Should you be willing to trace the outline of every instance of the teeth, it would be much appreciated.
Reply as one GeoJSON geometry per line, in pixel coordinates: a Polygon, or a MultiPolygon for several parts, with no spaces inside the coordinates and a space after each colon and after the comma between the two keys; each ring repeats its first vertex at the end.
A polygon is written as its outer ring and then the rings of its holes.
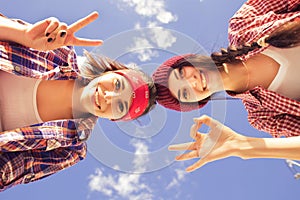
{"type": "Polygon", "coordinates": [[[205,90],[207,86],[207,84],[205,76],[203,72],[200,72],[201,79],[202,83],[203,90],[205,90]]]}
{"type": "Polygon", "coordinates": [[[98,87],[96,88],[95,97],[95,102],[98,108],[101,109],[100,103],[99,100],[99,94],[98,87]]]}

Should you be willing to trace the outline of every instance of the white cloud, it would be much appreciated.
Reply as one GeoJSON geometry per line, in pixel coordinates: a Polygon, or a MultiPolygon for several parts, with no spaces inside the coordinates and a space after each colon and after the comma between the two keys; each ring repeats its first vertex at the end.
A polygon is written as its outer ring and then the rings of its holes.
{"type": "MultiPolygon", "coordinates": [[[[164,49],[164,50],[172,46],[176,41],[176,37],[173,36],[171,31],[163,28],[161,27],[156,27],[154,28],[147,29],[147,30],[142,37],[137,37],[133,38],[133,42],[132,46],[128,48],[128,51],[132,51],[133,54],[137,54],[138,59],[142,62],[145,62],[150,60],[154,57],[158,57],[159,55],[158,51],[153,49],[164,49]]],[[[140,24],[136,24],[135,27],[138,28],[140,27],[140,24]]],[[[154,24],[150,25],[154,27],[154,24]]]]}
{"type": "Polygon", "coordinates": [[[176,21],[177,19],[177,17],[171,14],[173,13],[170,12],[165,11],[158,13],[158,14],[156,18],[159,22],[161,22],[165,24],[167,24],[173,21],[176,21]]]}
{"type": "Polygon", "coordinates": [[[147,171],[146,170],[147,163],[149,162],[149,157],[147,156],[149,153],[148,148],[149,147],[140,141],[134,140],[131,141],[133,142],[131,142],[136,149],[135,153],[135,157],[133,161],[134,167],[135,170],[140,173],[143,172],[147,171]]]}
{"type": "Polygon", "coordinates": [[[180,169],[175,169],[175,171],[177,175],[178,180],[182,180],[186,177],[184,176],[188,173],[184,170],[180,169]]]}
{"type": "MultiPolygon", "coordinates": [[[[169,23],[177,21],[177,16],[170,11],[167,10],[166,5],[164,0],[118,0],[118,8],[123,11],[128,11],[128,7],[134,9],[135,13],[143,17],[143,18],[134,25],[135,29],[139,29],[142,27],[146,27],[150,28],[159,27],[169,23]],[[126,7],[126,9],[122,9],[122,7],[126,7]]],[[[173,36],[171,32],[161,27],[160,29],[156,29],[150,32],[151,36],[147,35],[141,38],[135,38],[134,44],[129,49],[136,49],[132,54],[137,54],[137,58],[142,62],[150,61],[153,57],[158,57],[159,55],[158,51],[154,51],[152,47],[165,49],[172,46],[176,41],[176,37],[173,36]]]]}
{"type": "MultiPolygon", "coordinates": [[[[181,167],[181,165],[180,169],[171,169],[171,174],[159,172],[157,176],[153,176],[149,174],[144,175],[140,173],[139,174],[127,173],[114,173],[114,175],[107,173],[105,173],[104,169],[96,169],[95,173],[89,176],[89,187],[90,191],[95,192],[100,192],[104,195],[111,199],[117,199],[140,200],[162,199],[162,192],[166,193],[168,191],[171,193],[173,198],[177,200],[180,195],[180,190],[178,190],[182,181],[184,181],[186,173],[181,167]],[[151,183],[149,177],[153,177],[155,182],[161,183],[155,187],[151,187],[151,183]]],[[[144,170],[148,161],[149,163],[149,158],[145,155],[149,153],[148,146],[142,142],[138,140],[132,139],[131,144],[136,148],[135,154],[136,156],[133,162],[136,170],[144,170]]],[[[114,167],[118,168],[117,166],[114,167]]]]}
{"type": "Polygon", "coordinates": [[[179,182],[178,181],[174,176],[172,180],[167,186],[166,189],[168,190],[174,187],[179,185],[179,182]]]}
{"type": "Polygon", "coordinates": [[[150,43],[150,41],[145,38],[137,37],[133,39],[134,41],[133,45],[127,50],[132,51],[133,51],[133,54],[137,54],[138,59],[142,62],[145,62],[151,60],[151,58],[156,57],[158,56],[157,52],[152,50],[151,48],[153,47],[150,43]]]}
{"type": "MultiPolygon", "coordinates": [[[[141,180],[141,174],[125,173],[118,173],[117,175],[113,176],[109,174],[104,176],[102,169],[97,169],[94,174],[90,175],[89,180],[90,178],[89,185],[90,191],[97,191],[102,193],[107,196],[116,198],[117,196],[132,200],[137,200],[152,199],[151,189],[148,185],[141,180]]],[[[135,148],[133,164],[134,166],[134,170],[140,173],[145,171],[147,162],[149,161],[148,154],[149,153],[147,145],[139,140],[134,139],[130,142],[135,148]]],[[[114,166],[115,170],[119,168],[118,166],[114,166]]]]}
{"type": "Polygon", "coordinates": [[[152,43],[153,42],[160,48],[166,49],[167,48],[172,46],[176,41],[176,37],[173,36],[171,31],[168,30],[161,27],[159,27],[151,29],[152,38],[151,36],[152,43]]]}
{"type": "Polygon", "coordinates": [[[166,10],[166,6],[164,1],[162,0],[150,0],[152,1],[146,0],[119,0],[119,1],[127,6],[132,7],[137,14],[148,18],[154,18],[161,23],[167,24],[168,23],[172,22],[177,21],[177,16],[166,10]]]}
{"type": "Polygon", "coordinates": [[[114,177],[111,175],[104,175],[102,170],[101,169],[97,169],[95,173],[95,174],[90,175],[89,180],[90,178],[89,187],[91,191],[97,191],[102,193],[107,196],[112,197],[117,197],[117,195],[124,198],[132,200],[138,200],[151,199],[152,197],[151,191],[147,185],[141,182],[141,175],[139,174],[129,174],[121,173],[118,175],[114,177]]]}
{"type": "MultiPolygon", "coordinates": [[[[154,182],[160,182],[159,186],[156,185],[156,191],[154,186],[151,187],[151,182],[149,179],[149,174],[144,175],[142,172],[146,171],[150,161],[149,156],[149,148],[146,143],[140,140],[136,139],[132,139],[130,143],[135,149],[134,154],[134,158],[132,161],[134,171],[140,173],[124,173],[116,172],[112,174],[106,173],[104,169],[97,169],[94,173],[89,176],[89,190],[93,192],[99,192],[111,199],[143,200],[160,199],[162,191],[166,192],[164,189],[171,191],[172,188],[176,191],[171,193],[173,197],[179,195],[179,191],[177,191],[177,187],[180,187],[180,182],[184,180],[186,172],[181,169],[176,169],[171,171],[171,175],[164,177],[163,176],[160,171],[158,176],[153,176],[153,179],[158,179],[154,182]]],[[[119,166],[114,166],[113,169],[119,169],[119,166]]]]}
{"type": "Polygon", "coordinates": [[[183,181],[185,177],[186,172],[184,170],[180,169],[175,169],[176,175],[178,176],[174,177],[173,178],[169,184],[167,185],[166,189],[168,190],[176,186],[180,186],[180,181],[183,181]]]}
{"type": "Polygon", "coordinates": [[[90,177],[89,187],[91,191],[97,191],[101,192],[105,195],[107,196],[111,196],[113,192],[112,188],[110,187],[114,185],[114,183],[115,183],[113,178],[111,175],[105,176],[103,174],[101,170],[99,169],[97,169],[95,173],[97,174],[93,175],[90,175],[89,179],[90,177]]]}

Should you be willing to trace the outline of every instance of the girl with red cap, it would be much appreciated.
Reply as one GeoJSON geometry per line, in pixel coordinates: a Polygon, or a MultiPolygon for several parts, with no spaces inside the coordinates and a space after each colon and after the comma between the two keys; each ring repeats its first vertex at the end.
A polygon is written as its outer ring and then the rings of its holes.
{"type": "Polygon", "coordinates": [[[274,138],[251,138],[240,135],[207,116],[203,116],[195,120],[195,124],[191,130],[191,136],[197,141],[190,143],[170,146],[170,150],[183,150],[188,149],[192,151],[177,158],[181,160],[199,157],[203,158],[188,168],[188,172],[194,170],[209,162],[230,156],[238,156],[244,158],[257,158],[261,157],[274,158],[300,159],[299,153],[300,149],[300,80],[297,76],[300,72],[298,55],[300,51],[299,43],[300,39],[300,0],[278,0],[274,1],[262,0],[247,0],[229,21],[229,34],[230,46],[217,53],[213,53],[209,56],[191,54],[176,56],[168,60],[159,67],[153,75],[158,93],[157,102],[170,109],[181,111],[188,111],[201,108],[211,99],[211,95],[225,89],[233,97],[242,99],[248,114],[248,119],[251,125],[260,130],[270,133],[274,138]],[[217,143],[209,153],[204,153],[203,145],[204,141],[213,141],[217,143]],[[202,134],[196,131],[203,123],[208,124],[211,128],[210,134],[202,134]],[[213,138],[218,133],[222,134],[216,142],[213,138]]]}

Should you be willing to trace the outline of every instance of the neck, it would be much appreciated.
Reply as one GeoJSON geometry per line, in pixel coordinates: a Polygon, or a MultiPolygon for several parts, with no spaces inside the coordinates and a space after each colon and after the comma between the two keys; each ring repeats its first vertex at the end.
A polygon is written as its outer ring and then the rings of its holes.
{"type": "Polygon", "coordinates": [[[250,81],[250,72],[246,64],[242,62],[238,62],[240,63],[230,64],[224,64],[223,72],[221,73],[224,86],[225,90],[228,91],[232,91],[237,93],[241,93],[246,91],[249,89],[250,81]]]}
{"type": "Polygon", "coordinates": [[[81,118],[85,117],[85,118],[91,115],[87,108],[85,106],[91,104],[87,101],[90,101],[90,99],[85,97],[89,96],[84,94],[88,93],[89,90],[79,81],[75,81],[73,90],[72,101],[72,107],[73,117],[76,118],[81,118]]]}
{"type": "Polygon", "coordinates": [[[240,62],[236,64],[227,64],[228,73],[223,73],[223,79],[226,90],[229,90],[238,93],[240,93],[253,88],[257,86],[260,86],[267,89],[272,82],[276,76],[280,67],[279,63],[278,63],[272,58],[263,54],[258,54],[251,57],[244,62],[244,64],[240,62]]]}

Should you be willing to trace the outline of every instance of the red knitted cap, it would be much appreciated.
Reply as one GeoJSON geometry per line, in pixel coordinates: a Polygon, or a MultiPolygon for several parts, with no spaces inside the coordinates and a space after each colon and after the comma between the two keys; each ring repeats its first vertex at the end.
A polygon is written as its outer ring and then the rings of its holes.
{"type": "Polygon", "coordinates": [[[183,55],[175,56],[167,60],[161,65],[159,66],[153,74],[152,77],[154,81],[157,91],[157,97],[156,99],[159,104],[165,107],[173,110],[180,111],[184,112],[194,110],[201,108],[205,105],[207,101],[191,102],[179,102],[178,99],[173,96],[170,91],[168,85],[168,79],[170,72],[174,69],[178,67],[178,63],[187,58],[191,56],[193,56],[193,54],[187,54],[183,55]]]}

